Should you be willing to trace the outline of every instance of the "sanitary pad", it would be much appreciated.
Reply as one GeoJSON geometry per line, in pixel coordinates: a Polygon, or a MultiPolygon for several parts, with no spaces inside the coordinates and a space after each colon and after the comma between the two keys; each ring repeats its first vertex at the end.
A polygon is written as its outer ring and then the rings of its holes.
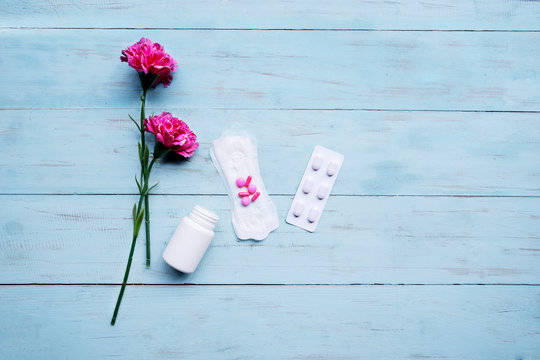
{"type": "Polygon", "coordinates": [[[219,138],[214,141],[210,150],[210,157],[226,185],[232,208],[232,222],[234,230],[238,238],[243,240],[247,239],[262,240],[267,237],[269,233],[277,228],[279,223],[276,207],[269,196],[264,185],[259,169],[257,151],[257,146],[249,137],[240,135],[227,135],[219,138]],[[238,178],[246,178],[251,175],[251,184],[256,185],[258,194],[255,200],[247,205],[242,203],[243,197],[239,196],[239,191],[246,192],[237,185],[238,178]]]}

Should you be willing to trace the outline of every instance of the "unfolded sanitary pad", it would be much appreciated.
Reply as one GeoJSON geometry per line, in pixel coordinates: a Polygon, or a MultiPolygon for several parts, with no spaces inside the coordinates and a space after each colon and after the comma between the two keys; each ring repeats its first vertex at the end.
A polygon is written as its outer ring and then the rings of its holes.
{"type": "Polygon", "coordinates": [[[269,196],[264,185],[260,172],[258,163],[257,148],[255,142],[246,136],[234,134],[222,136],[214,141],[210,150],[211,159],[225,183],[231,203],[232,211],[232,222],[234,230],[238,238],[244,240],[248,239],[261,240],[267,237],[269,233],[277,228],[279,224],[276,207],[269,196]],[[255,184],[260,195],[252,202],[248,206],[242,205],[241,199],[238,194],[240,190],[236,182],[237,178],[246,178],[252,176],[251,184],[255,184]]]}

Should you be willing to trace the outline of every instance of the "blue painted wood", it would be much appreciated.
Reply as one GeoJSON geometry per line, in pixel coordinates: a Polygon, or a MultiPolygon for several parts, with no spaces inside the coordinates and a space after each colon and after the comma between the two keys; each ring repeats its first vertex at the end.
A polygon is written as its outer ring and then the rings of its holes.
{"type": "Polygon", "coordinates": [[[278,0],[265,2],[244,0],[210,0],[161,2],[140,0],[121,1],[111,0],[72,0],[68,1],[50,0],[5,0],[0,3],[0,26],[21,27],[95,27],[118,28],[126,27],[145,28],[239,28],[243,29],[262,28],[312,29],[317,28],[346,29],[362,29],[489,30],[539,30],[540,5],[537,1],[517,0],[494,1],[490,0],[442,0],[434,1],[410,0],[379,1],[363,0],[318,1],[302,0],[278,0]]]}
{"type": "MultiPolygon", "coordinates": [[[[540,122],[537,114],[408,112],[320,111],[244,111],[165,108],[186,121],[198,135],[201,146],[194,157],[186,162],[164,161],[154,169],[151,180],[161,183],[153,192],[165,194],[225,194],[224,186],[209,158],[209,148],[212,141],[229,128],[246,130],[258,139],[260,167],[268,190],[273,194],[294,194],[314,145],[320,144],[345,154],[345,162],[333,190],[333,194],[346,195],[379,194],[402,195],[474,194],[489,195],[540,195],[540,164],[537,160],[540,149],[540,122]]],[[[136,149],[138,133],[126,114],[136,115],[138,103],[134,99],[133,109],[1,111],[0,139],[4,145],[0,169],[0,193],[136,193],[136,187],[133,178],[138,168],[136,149]]],[[[160,111],[154,106],[149,113],[160,111]]]]}
{"type": "Polygon", "coordinates": [[[0,72],[0,82],[10,85],[0,88],[0,108],[132,108],[140,95],[137,73],[119,60],[120,51],[144,35],[162,44],[181,63],[175,81],[168,89],[159,89],[149,100],[149,105],[164,109],[174,107],[199,108],[362,109],[539,111],[540,107],[540,86],[535,76],[540,70],[540,48],[532,45],[540,42],[540,32],[446,32],[252,31],[52,30],[5,30],[0,31],[5,49],[1,58],[3,68],[26,70],[0,72]]]}
{"type": "Polygon", "coordinates": [[[117,286],[42,286],[2,287],[0,312],[4,314],[0,331],[0,354],[9,359],[91,359],[102,358],[149,359],[386,359],[537,359],[540,352],[540,335],[537,330],[540,316],[540,288],[527,286],[332,286],[274,286],[204,286],[146,286],[128,287],[121,314],[115,327],[107,325],[117,292],[117,286]]]}
{"type": "MultiPolygon", "coordinates": [[[[144,237],[137,245],[130,279],[130,283],[163,284],[195,283],[200,284],[310,284],[393,283],[425,284],[486,283],[538,284],[540,245],[540,198],[474,197],[365,197],[338,196],[330,198],[316,232],[312,234],[285,223],[284,219],[292,200],[292,196],[274,196],[281,226],[263,242],[236,241],[231,224],[229,200],[224,196],[151,196],[152,242],[152,268],[144,267],[145,250],[144,237]],[[216,230],[216,236],[198,270],[190,275],[179,274],[163,262],[161,255],[182,217],[187,215],[195,204],[200,204],[216,212],[220,217],[216,230]]],[[[50,196],[1,196],[0,217],[0,283],[119,283],[122,277],[131,240],[130,209],[136,200],[135,196],[50,196]]]]}
{"type": "Polygon", "coordinates": [[[0,355],[1,359],[113,357],[128,358],[411,359],[539,359],[539,171],[538,167],[540,91],[537,80],[540,2],[532,1],[366,1],[314,2],[303,0],[253,2],[244,0],[183,2],[109,1],[7,1],[0,3],[0,32],[3,42],[0,100],[0,235],[0,355]],[[173,110],[186,119],[200,136],[201,150],[186,164],[161,163],[154,174],[162,193],[183,195],[152,196],[153,265],[145,269],[142,243],[137,247],[131,282],[151,285],[128,287],[116,328],[108,325],[121,277],[131,235],[129,210],[134,200],[133,191],[136,137],[126,115],[138,113],[137,75],[117,58],[121,49],[144,35],[162,43],[182,64],[170,89],[153,91],[148,104],[153,111],[173,110]],[[317,232],[312,235],[284,224],[263,243],[237,242],[231,229],[228,200],[207,156],[209,142],[230,126],[249,129],[259,140],[263,174],[283,219],[313,144],[320,143],[345,153],[346,162],[317,232]],[[197,202],[221,214],[216,238],[197,273],[180,276],[158,258],[179,220],[197,202]],[[264,31],[308,28],[316,31],[264,31]],[[287,170],[287,179],[273,169],[287,170]],[[88,192],[86,196],[58,195],[88,192]]]}

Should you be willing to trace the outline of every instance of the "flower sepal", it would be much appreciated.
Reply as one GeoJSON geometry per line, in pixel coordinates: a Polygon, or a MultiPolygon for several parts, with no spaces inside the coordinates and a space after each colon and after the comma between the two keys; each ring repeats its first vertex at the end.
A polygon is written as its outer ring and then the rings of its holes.
{"type": "Polygon", "coordinates": [[[164,155],[171,150],[165,146],[160,142],[159,141],[155,141],[153,153],[153,158],[156,159],[157,159],[164,155]]]}
{"type": "Polygon", "coordinates": [[[151,73],[152,72],[145,73],[141,71],[142,72],[138,72],[140,81],[142,87],[145,92],[152,88],[154,88],[159,77],[159,75],[151,73]]]}

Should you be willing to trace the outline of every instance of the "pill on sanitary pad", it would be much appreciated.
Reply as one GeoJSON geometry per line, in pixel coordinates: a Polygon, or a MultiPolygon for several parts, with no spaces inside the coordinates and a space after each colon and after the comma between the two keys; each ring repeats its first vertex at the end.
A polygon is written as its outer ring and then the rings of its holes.
{"type": "Polygon", "coordinates": [[[247,181],[243,178],[237,178],[236,180],[236,184],[239,188],[244,187],[244,186],[246,182],[247,181]]]}
{"type": "Polygon", "coordinates": [[[311,232],[315,231],[340,169],[344,159],[343,155],[321,146],[317,145],[313,151],[304,173],[303,177],[297,190],[286,219],[287,223],[291,224],[311,232]]]}
{"type": "Polygon", "coordinates": [[[243,206],[248,206],[251,202],[251,198],[250,200],[249,196],[244,196],[246,197],[242,197],[241,202],[243,206]]]}

